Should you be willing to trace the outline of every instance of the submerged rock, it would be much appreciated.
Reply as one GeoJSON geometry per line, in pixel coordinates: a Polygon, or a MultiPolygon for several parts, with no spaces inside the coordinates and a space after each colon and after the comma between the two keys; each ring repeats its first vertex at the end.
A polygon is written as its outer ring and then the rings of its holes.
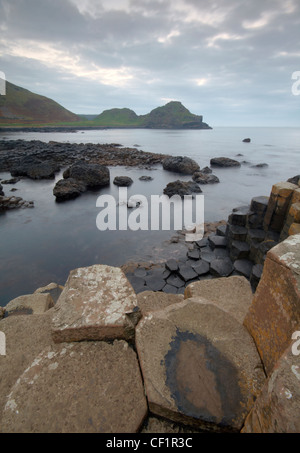
{"type": "Polygon", "coordinates": [[[222,167],[239,167],[241,166],[240,162],[237,161],[233,159],[225,157],[217,157],[219,158],[214,158],[210,160],[210,162],[211,166],[222,167]]]}
{"type": "Polygon", "coordinates": [[[120,187],[127,187],[131,185],[132,185],[133,181],[130,177],[124,176],[116,176],[114,179],[113,184],[114,184],[120,187]]]}

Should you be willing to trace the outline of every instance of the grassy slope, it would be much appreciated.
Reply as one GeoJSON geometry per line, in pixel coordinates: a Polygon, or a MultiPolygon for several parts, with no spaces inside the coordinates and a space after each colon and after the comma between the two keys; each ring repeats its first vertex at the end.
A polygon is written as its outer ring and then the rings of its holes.
{"type": "Polygon", "coordinates": [[[13,124],[42,123],[73,122],[78,121],[79,117],[66,109],[54,101],[46,97],[38,95],[8,82],[6,82],[6,96],[0,96],[0,123],[4,125],[9,124],[13,124]]]}

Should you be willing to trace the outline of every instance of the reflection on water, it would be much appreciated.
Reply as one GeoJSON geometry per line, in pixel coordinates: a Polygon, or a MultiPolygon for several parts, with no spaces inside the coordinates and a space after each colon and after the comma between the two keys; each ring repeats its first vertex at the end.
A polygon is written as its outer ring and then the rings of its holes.
{"type": "MultiPolygon", "coordinates": [[[[53,181],[34,181],[23,179],[13,186],[4,185],[5,195],[20,196],[26,200],[34,200],[35,208],[8,212],[0,215],[1,240],[0,247],[0,305],[5,305],[9,300],[22,294],[31,293],[37,288],[53,281],[64,285],[70,269],[99,263],[120,266],[129,260],[140,261],[157,261],[167,259],[169,254],[184,253],[177,244],[165,245],[174,232],[162,231],[99,231],[96,226],[96,218],[100,208],[95,207],[98,196],[105,193],[118,198],[118,187],[113,184],[96,192],[85,193],[80,198],[63,203],[56,203],[52,191],[56,181],[61,178],[61,172],[53,181]],[[12,187],[18,188],[16,192],[10,192],[12,187]]],[[[119,130],[87,131],[69,134],[29,133],[4,133],[8,140],[18,138],[78,142],[120,143],[127,147],[138,143],[141,150],[177,155],[186,155],[196,160],[202,168],[207,165],[212,157],[224,156],[248,161],[251,165],[243,165],[239,168],[212,170],[220,179],[220,184],[202,186],[205,203],[205,222],[226,219],[233,207],[248,204],[253,196],[269,195],[272,185],[299,173],[299,155],[300,129],[279,129],[265,128],[252,130],[241,128],[219,129],[202,131],[119,130]],[[266,162],[267,168],[254,169],[249,166],[266,162]],[[242,143],[242,139],[249,136],[253,139],[250,144],[242,143]]],[[[148,200],[151,195],[161,195],[166,184],[177,179],[190,180],[190,176],[182,176],[162,170],[160,165],[153,170],[119,167],[110,168],[112,182],[115,176],[127,175],[135,181],[128,189],[128,197],[135,194],[145,195],[148,200]],[[139,181],[141,175],[151,176],[154,181],[139,181]]],[[[10,179],[10,173],[0,173],[0,179],[10,179]]]]}

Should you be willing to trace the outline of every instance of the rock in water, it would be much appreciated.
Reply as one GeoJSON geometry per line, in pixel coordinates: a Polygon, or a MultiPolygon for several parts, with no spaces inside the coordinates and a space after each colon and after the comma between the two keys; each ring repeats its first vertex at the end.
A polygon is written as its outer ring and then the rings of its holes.
{"type": "Polygon", "coordinates": [[[70,179],[63,179],[58,181],[55,186],[53,190],[53,195],[56,197],[57,201],[63,201],[75,198],[79,196],[84,192],[86,191],[86,187],[85,184],[72,178],[68,178],[70,179]]]}
{"type": "Polygon", "coordinates": [[[175,172],[183,174],[191,175],[200,169],[199,165],[192,159],[187,157],[177,156],[175,157],[170,157],[166,158],[163,162],[163,168],[166,170],[175,172]]]}
{"type": "Polygon", "coordinates": [[[239,167],[241,166],[240,162],[236,161],[236,160],[225,157],[217,157],[219,158],[214,158],[210,160],[210,162],[211,166],[222,167],[239,167]]]}
{"type": "Polygon", "coordinates": [[[130,186],[133,182],[133,181],[130,177],[124,176],[116,176],[114,179],[113,184],[114,184],[120,187],[126,187],[130,186]]]}
{"type": "Polygon", "coordinates": [[[110,173],[108,167],[101,165],[80,162],[73,165],[65,171],[63,175],[65,179],[71,178],[81,182],[85,185],[87,189],[92,189],[97,188],[108,185],[110,182],[110,173]]]}
{"type": "Polygon", "coordinates": [[[201,193],[202,191],[199,185],[196,183],[192,181],[187,181],[189,182],[183,181],[178,180],[173,182],[168,183],[166,187],[164,189],[163,193],[168,196],[171,197],[174,195],[179,195],[180,197],[184,197],[184,195],[191,195],[194,193],[201,193]]]}

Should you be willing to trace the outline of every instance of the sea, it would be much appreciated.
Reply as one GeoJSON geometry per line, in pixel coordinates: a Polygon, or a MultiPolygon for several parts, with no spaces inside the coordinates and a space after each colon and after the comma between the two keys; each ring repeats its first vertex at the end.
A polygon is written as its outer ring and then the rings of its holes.
{"type": "MultiPolygon", "coordinates": [[[[62,176],[63,168],[54,180],[38,181],[23,179],[13,186],[3,185],[5,194],[19,196],[28,201],[34,201],[34,208],[11,210],[0,215],[0,306],[4,306],[11,300],[21,295],[30,294],[40,287],[53,282],[64,285],[71,269],[98,264],[121,266],[129,262],[160,262],[170,258],[170,240],[176,233],[176,229],[144,230],[98,230],[96,222],[100,209],[97,205],[98,196],[111,195],[118,201],[119,188],[113,184],[96,192],[88,192],[76,199],[57,204],[53,192],[54,185],[62,176]],[[17,192],[9,192],[14,186],[17,192]]],[[[214,168],[213,173],[219,178],[220,183],[201,186],[204,199],[204,222],[212,222],[227,219],[233,208],[249,205],[254,196],[269,196],[273,184],[284,181],[300,173],[300,128],[283,128],[217,127],[210,130],[103,129],[99,130],[80,130],[73,132],[0,132],[0,140],[34,140],[76,143],[117,143],[125,147],[134,147],[140,150],[176,156],[186,156],[195,160],[201,168],[209,165],[212,157],[228,157],[241,161],[241,166],[237,168],[214,168]],[[244,138],[251,138],[251,143],[243,143],[244,138]],[[268,166],[256,167],[260,163],[268,166]]],[[[150,201],[151,195],[161,195],[165,186],[170,182],[179,179],[187,181],[192,178],[163,170],[159,165],[151,169],[110,167],[111,181],[117,176],[130,176],[134,182],[128,189],[128,197],[139,195],[150,201]],[[140,176],[152,176],[152,181],[139,181],[140,176]]],[[[11,175],[0,170],[0,180],[10,179],[11,175]]]]}

